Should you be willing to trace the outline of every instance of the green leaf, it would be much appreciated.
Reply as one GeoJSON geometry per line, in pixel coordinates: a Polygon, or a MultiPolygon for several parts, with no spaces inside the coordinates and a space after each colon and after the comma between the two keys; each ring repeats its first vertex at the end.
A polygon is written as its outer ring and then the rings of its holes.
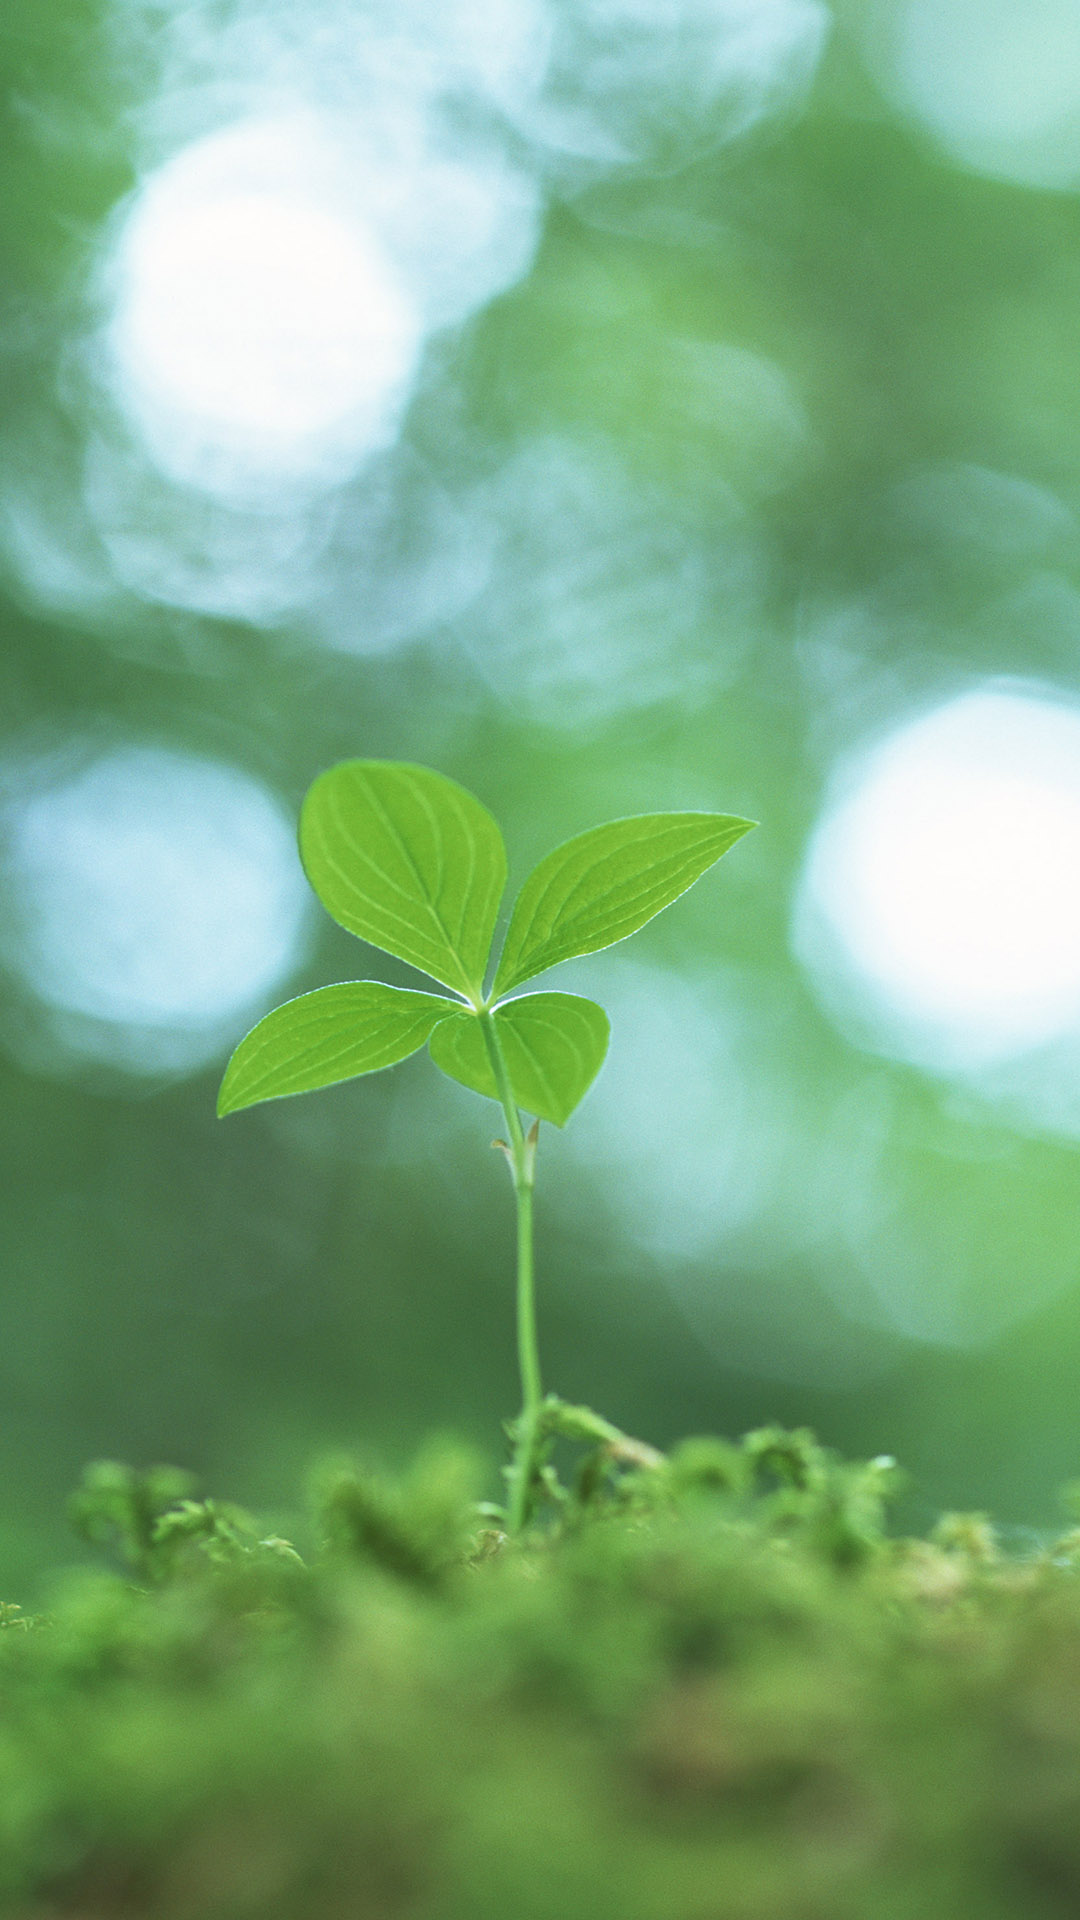
{"type": "Polygon", "coordinates": [[[228,1063],[218,1097],[219,1117],[265,1100],[312,1090],[391,1066],[422,1047],[436,1025],[452,1010],[454,1003],[440,996],[396,988],[377,982],[353,982],[329,986],[295,998],[274,1010],[256,1025],[239,1044],[228,1063]]]}
{"type": "MultiPolygon", "coordinates": [[[[552,992],[525,996],[498,1006],[493,1015],[516,1103],[541,1119],[563,1126],[594,1080],[606,1055],[610,1031],[607,1015],[596,1003],[578,996],[552,992]]],[[[497,1100],[499,1096],[479,1017],[463,1010],[440,1023],[429,1039],[430,1056],[442,1071],[475,1091],[497,1100]]]]}
{"type": "Polygon", "coordinates": [[[303,804],[300,829],[301,854],[309,880],[328,912],[348,931],[420,969],[467,997],[479,997],[506,875],[506,857],[499,826],[483,806],[459,784],[429,769],[391,761],[357,760],[337,764],[315,780],[303,804]]]}
{"type": "Polygon", "coordinates": [[[493,989],[498,996],[560,961],[600,950],[630,935],[676,899],[756,823],[739,817],[699,811],[637,816],[612,822],[576,836],[545,857],[526,880],[513,911],[493,989]]]}

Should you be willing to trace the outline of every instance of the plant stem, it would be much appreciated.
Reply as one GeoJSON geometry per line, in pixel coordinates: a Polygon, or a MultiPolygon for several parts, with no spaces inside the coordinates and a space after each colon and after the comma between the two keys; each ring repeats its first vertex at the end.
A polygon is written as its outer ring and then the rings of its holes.
{"type": "Polygon", "coordinates": [[[533,1224],[533,1198],[535,1182],[536,1128],[525,1134],[514,1097],[499,1037],[491,1011],[484,1008],[478,1015],[509,1132],[508,1156],[514,1185],[517,1214],[517,1279],[516,1296],[517,1346],[523,1406],[517,1425],[511,1475],[508,1527],[510,1532],[519,1532],[530,1517],[536,1457],[539,1442],[543,1396],[539,1358],[535,1304],[533,1224]]]}

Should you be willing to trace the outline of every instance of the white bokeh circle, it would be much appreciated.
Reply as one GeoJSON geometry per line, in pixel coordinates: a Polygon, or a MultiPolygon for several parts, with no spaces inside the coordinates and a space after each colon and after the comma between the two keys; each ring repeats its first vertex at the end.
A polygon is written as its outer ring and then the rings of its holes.
{"type": "Polygon", "coordinates": [[[127,1066],[200,1063],[243,1018],[273,995],[304,955],[310,903],[290,823],[272,795],[249,775],[216,761],[159,748],[125,745],[97,755],[72,771],[30,766],[6,771],[7,798],[0,820],[5,903],[0,950],[6,970],[39,1005],[60,1018],[70,1036],[86,1021],[85,1052],[127,1066]],[[157,1041],[164,1036],[177,1043],[163,1052],[157,1041]]]}
{"type": "Polygon", "coordinates": [[[842,789],[826,808],[808,849],[795,914],[795,945],[825,1003],[881,1050],[948,1069],[981,1066],[1027,1052],[1080,1027],[1080,711],[1039,689],[999,684],[961,696],[902,726],[844,771],[842,789]]]}
{"type": "Polygon", "coordinates": [[[245,121],[189,144],[144,181],[125,214],[108,267],[114,302],[106,336],[112,390],[159,467],[174,480],[230,495],[251,484],[330,483],[394,439],[415,373],[424,336],[420,315],[373,225],[344,197],[317,126],[293,115],[281,121],[245,121]]]}
{"type": "Polygon", "coordinates": [[[889,0],[868,12],[866,30],[871,63],[885,92],[897,107],[920,122],[955,161],[981,173],[1033,187],[1070,188],[1080,183],[1080,12],[1070,0],[920,0],[889,0]]]}

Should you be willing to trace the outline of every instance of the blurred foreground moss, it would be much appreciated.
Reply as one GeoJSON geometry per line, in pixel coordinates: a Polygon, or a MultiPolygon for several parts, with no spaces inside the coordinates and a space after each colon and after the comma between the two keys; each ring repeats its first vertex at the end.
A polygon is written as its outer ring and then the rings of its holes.
{"type": "Polygon", "coordinates": [[[775,1920],[986,1920],[1076,1915],[1080,1901],[1080,1534],[1013,1558],[981,1516],[948,1516],[927,1540],[890,1539],[882,1522],[893,1463],[841,1463],[804,1434],[765,1429],[736,1443],[690,1440],[666,1458],[619,1443],[594,1449],[566,1491],[548,1466],[549,1524],[510,1544],[475,1500],[471,1464],[451,1443],[433,1447],[401,1484],[331,1461],[314,1477],[312,1545],[265,1537],[241,1509],[197,1498],[183,1474],[98,1463],[73,1501],[75,1523],[124,1562],[122,1572],[82,1568],[65,1575],[46,1614],[27,1620],[13,1604],[0,1609],[0,1871],[3,1911],[25,1920],[123,1915],[171,1920],[775,1920]]]}

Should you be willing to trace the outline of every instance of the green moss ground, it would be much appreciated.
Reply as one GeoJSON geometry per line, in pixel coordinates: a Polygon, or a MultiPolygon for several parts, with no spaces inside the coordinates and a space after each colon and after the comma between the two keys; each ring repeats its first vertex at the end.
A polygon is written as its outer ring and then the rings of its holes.
{"type": "Polygon", "coordinates": [[[319,1473],[313,1501],[318,1547],[301,1557],[235,1510],[191,1499],[181,1476],[97,1466],[74,1503],[77,1524],[128,1563],[122,1571],[80,1569],[64,1578],[47,1613],[30,1621],[8,1606],[0,1639],[0,1907],[21,1920],[139,1916],[139,1920],[850,1920],[1039,1920],[1080,1914],[1080,1540],[1069,1536],[1021,1561],[1002,1554],[981,1519],[951,1517],[927,1540],[889,1539],[882,1523],[891,1465],[846,1466],[800,1435],[764,1432],[741,1442],[690,1441],[667,1459],[595,1453],[530,1538],[508,1544],[474,1503],[469,1466],[450,1445],[432,1449],[403,1486],[387,1487],[342,1464],[319,1473]]]}

